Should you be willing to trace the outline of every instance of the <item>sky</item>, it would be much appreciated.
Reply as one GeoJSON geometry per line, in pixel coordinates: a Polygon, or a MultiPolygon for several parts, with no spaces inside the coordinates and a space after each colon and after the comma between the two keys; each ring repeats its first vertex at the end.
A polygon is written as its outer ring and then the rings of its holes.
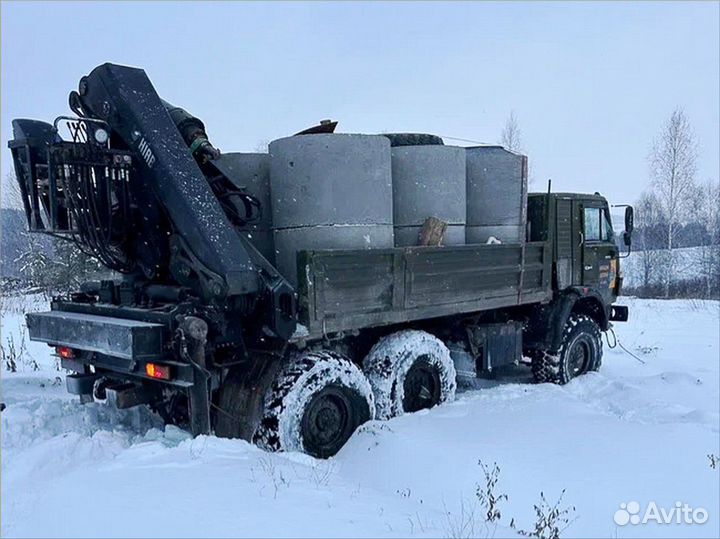
{"type": "MultiPolygon", "coordinates": [[[[550,177],[555,191],[600,192],[616,203],[635,201],[649,182],[647,156],[658,131],[676,106],[685,109],[699,143],[698,181],[720,178],[720,3],[578,3],[390,2],[386,3],[118,2],[2,2],[1,162],[3,179],[12,167],[7,145],[13,118],[25,117],[49,120],[68,112],[67,97],[82,76],[104,61],[144,68],[161,96],[203,119],[213,143],[223,151],[253,151],[270,140],[294,133],[327,118],[339,120],[339,132],[425,132],[486,143],[498,142],[505,119],[514,110],[521,127],[524,153],[528,153],[534,190],[544,190],[550,177]]],[[[467,144],[446,138],[446,143],[467,144]]]]}

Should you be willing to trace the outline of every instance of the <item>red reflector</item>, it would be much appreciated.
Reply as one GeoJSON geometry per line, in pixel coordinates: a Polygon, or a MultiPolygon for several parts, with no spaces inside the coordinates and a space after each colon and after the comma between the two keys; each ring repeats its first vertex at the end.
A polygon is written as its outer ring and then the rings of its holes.
{"type": "Polygon", "coordinates": [[[74,358],[74,352],[71,348],[62,346],[56,348],[58,355],[62,358],[66,359],[70,359],[74,358]]]}
{"type": "Polygon", "coordinates": [[[146,373],[149,377],[159,379],[166,380],[170,380],[171,377],[170,372],[170,366],[165,366],[159,365],[152,363],[146,363],[146,373]]]}

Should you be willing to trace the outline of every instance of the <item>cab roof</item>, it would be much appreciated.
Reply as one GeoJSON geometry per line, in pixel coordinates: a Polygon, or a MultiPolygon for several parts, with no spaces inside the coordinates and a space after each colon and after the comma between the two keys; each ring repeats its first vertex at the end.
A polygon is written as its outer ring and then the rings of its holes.
{"type": "MultiPolygon", "coordinates": [[[[604,196],[599,193],[581,193],[559,192],[550,192],[549,195],[555,198],[587,199],[601,200],[604,201],[606,200],[604,196]]],[[[543,197],[548,196],[548,193],[540,192],[535,192],[527,194],[530,197],[543,197]]]]}

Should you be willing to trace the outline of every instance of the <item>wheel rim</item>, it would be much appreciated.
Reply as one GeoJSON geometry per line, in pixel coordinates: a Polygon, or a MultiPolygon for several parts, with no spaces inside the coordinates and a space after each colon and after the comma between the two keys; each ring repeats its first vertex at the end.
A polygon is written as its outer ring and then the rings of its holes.
{"type": "Polygon", "coordinates": [[[405,412],[413,412],[432,407],[436,405],[440,402],[441,389],[440,376],[438,370],[429,360],[428,356],[420,356],[413,364],[407,373],[403,385],[404,392],[403,401],[403,408],[405,412]]]}
{"type": "Polygon", "coordinates": [[[589,340],[585,337],[580,337],[575,342],[570,351],[568,359],[568,369],[572,377],[580,375],[587,371],[592,357],[592,346],[589,340]]]}
{"type": "Polygon", "coordinates": [[[324,388],[313,396],[305,409],[301,423],[301,432],[305,451],[309,454],[321,458],[326,458],[335,454],[346,442],[360,423],[357,405],[352,397],[348,388],[333,385],[324,388]]]}

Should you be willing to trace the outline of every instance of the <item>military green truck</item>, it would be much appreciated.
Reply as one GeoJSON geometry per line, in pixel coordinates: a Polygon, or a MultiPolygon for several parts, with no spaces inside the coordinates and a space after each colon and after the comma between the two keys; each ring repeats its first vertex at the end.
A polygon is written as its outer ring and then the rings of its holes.
{"type": "MultiPolygon", "coordinates": [[[[249,439],[271,450],[299,450],[321,458],[336,454],[360,424],[432,407],[454,398],[458,381],[452,349],[461,351],[474,376],[487,376],[501,366],[528,362],[537,381],[563,384],[602,365],[601,332],[628,318],[627,307],[614,305],[622,286],[620,259],[606,199],[598,194],[544,193],[527,195],[527,159],[497,147],[486,151],[512,165],[519,182],[518,221],[483,240],[464,241],[464,222],[441,223],[433,241],[420,221],[407,220],[396,210],[393,223],[381,215],[372,223],[365,216],[396,208],[381,191],[405,171],[399,168],[413,154],[429,161],[410,171],[408,186],[421,185],[411,207],[433,203],[441,214],[452,204],[426,195],[439,185],[446,194],[444,162],[460,177],[455,206],[461,208],[465,195],[465,149],[449,149],[435,155],[443,140],[425,134],[335,135],[335,123],[323,122],[271,148],[269,156],[233,158],[214,149],[200,120],[160,99],[143,70],[104,63],[82,78],[69,103],[76,117],[61,117],[52,124],[34,120],[13,120],[14,139],[9,142],[30,230],[73,241],[122,277],[84,284],[76,293],[54,298],[50,311],[26,315],[30,338],[51,345],[69,373],[66,387],[84,402],[111,400],[117,407],[149,406],[167,422],[187,427],[192,433],[249,439]],[[339,209],[342,204],[357,216],[354,223],[343,222],[339,209]],[[412,180],[435,166],[441,179],[412,180]],[[252,188],[270,177],[272,194],[252,188]],[[326,221],[308,223],[326,210],[332,214],[326,221]],[[499,238],[507,229],[518,233],[510,241],[499,238]],[[71,135],[68,140],[60,135],[63,124],[71,135]]],[[[500,169],[482,165],[484,190],[500,186],[500,169]]],[[[632,208],[626,208],[624,244],[631,244],[632,208]]],[[[478,200],[494,200],[485,190],[478,200]]],[[[407,201],[392,189],[396,202],[407,201]]]]}

